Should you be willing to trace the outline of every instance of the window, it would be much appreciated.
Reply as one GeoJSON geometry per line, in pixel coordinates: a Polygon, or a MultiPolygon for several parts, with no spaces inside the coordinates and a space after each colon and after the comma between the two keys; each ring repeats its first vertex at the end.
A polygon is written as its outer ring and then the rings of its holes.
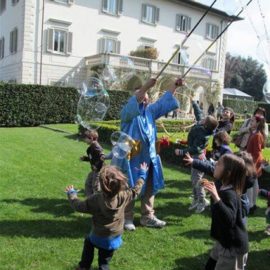
{"type": "Polygon", "coordinates": [[[16,5],[19,1],[20,0],[12,0],[12,5],[16,5]]]}
{"type": "Polygon", "coordinates": [[[0,40],[0,59],[3,59],[4,57],[4,50],[5,40],[3,36],[0,40]]]}
{"type": "Polygon", "coordinates": [[[6,0],[0,0],[0,15],[6,8],[6,0]]]}
{"type": "Polygon", "coordinates": [[[217,66],[217,63],[215,55],[212,55],[208,54],[202,61],[202,66],[207,69],[212,70],[216,70],[217,66]]]}
{"type": "Polygon", "coordinates": [[[191,18],[187,16],[183,15],[181,15],[177,14],[176,17],[176,31],[183,32],[188,32],[191,28],[191,18]]]}
{"type": "Polygon", "coordinates": [[[151,5],[143,4],[142,7],[142,21],[145,23],[152,24],[156,24],[159,20],[159,8],[156,7],[151,5]]]}
{"type": "Polygon", "coordinates": [[[18,35],[18,30],[16,27],[14,30],[10,32],[10,53],[13,54],[17,52],[18,35]]]}
{"type": "Polygon", "coordinates": [[[113,15],[120,15],[123,11],[123,0],[103,0],[102,3],[102,11],[105,13],[113,15]]]}
{"type": "Polygon", "coordinates": [[[216,39],[219,33],[219,27],[217,25],[211,24],[207,23],[209,24],[206,24],[206,38],[213,40],[216,39]]]}
{"type": "Polygon", "coordinates": [[[99,40],[99,53],[115,53],[120,54],[120,41],[119,41],[115,38],[108,37],[104,37],[100,39],[99,40]]]}
{"type": "Polygon", "coordinates": [[[179,64],[185,66],[187,66],[189,63],[189,54],[187,52],[187,48],[184,48],[180,51],[182,52],[176,53],[178,54],[174,57],[173,62],[175,64],[179,64]]]}
{"type": "Polygon", "coordinates": [[[60,54],[71,54],[72,52],[72,39],[73,35],[72,33],[65,30],[53,29],[48,29],[47,32],[47,51],[60,54]]]}
{"type": "Polygon", "coordinates": [[[74,0],[52,0],[52,1],[63,4],[70,4],[70,5],[74,3],[76,1],[74,0]]]}
{"type": "Polygon", "coordinates": [[[140,38],[141,46],[140,44],[139,49],[145,49],[154,48],[155,46],[155,44],[156,40],[150,38],[142,37],[140,38]]]}

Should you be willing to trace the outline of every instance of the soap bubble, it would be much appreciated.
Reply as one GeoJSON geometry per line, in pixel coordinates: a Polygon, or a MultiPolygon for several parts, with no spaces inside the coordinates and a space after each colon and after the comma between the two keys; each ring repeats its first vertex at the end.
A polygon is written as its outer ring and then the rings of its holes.
{"type": "Polygon", "coordinates": [[[133,140],[130,136],[125,133],[120,131],[116,131],[111,134],[111,142],[113,146],[112,153],[115,158],[122,159],[126,157],[130,152],[133,146],[133,140]]]}
{"type": "Polygon", "coordinates": [[[110,65],[106,65],[103,70],[102,73],[102,78],[107,84],[111,84],[117,82],[118,78],[116,74],[116,71],[114,67],[110,65]]]}
{"type": "Polygon", "coordinates": [[[81,95],[77,107],[77,122],[87,129],[97,129],[104,118],[109,107],[110,102],[108,93],[104,88],[103,83],[98,78],[92,77],[86,82],[83,82],[80,91],[81,95]]]}
{"type": "Polygon", "coordinates": [[[131,79],[136,73],[134,61],[130,58],[126,56],[122,56],[120,59],[120,65],[123,71],[120,77],[121,80],[125,82],[131,79]]]}
{"type": "Polygon", "coordinates": [[[268,65],[269,68],[270,64],[270,44],[269,39],[268,41],[266,37],[262,37],[259,41],[257,47],[257,55],[260,60],[264,63],[268,65]]]}
{"type": "Polygon", "coordinates": [[[267,80],[264,85],[263,87],[263,91],[264,99],[267,103],[270,103],[270,80],[267,80]]]}

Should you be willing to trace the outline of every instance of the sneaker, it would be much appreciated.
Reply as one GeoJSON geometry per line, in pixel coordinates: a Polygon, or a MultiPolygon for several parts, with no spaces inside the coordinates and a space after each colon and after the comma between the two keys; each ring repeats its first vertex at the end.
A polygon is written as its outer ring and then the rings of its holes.
{"type": "MultiPolygon", "coordinates": [[[[79,266],[78,266],[74,269],[77,270],[89,270],[89,268],[82,268],[79,266]]],[[[90,268],[90,270],[91,270],[91,269],[90,268]]]]}
{"type": "Polygon", "coordinates": [[[166,222],[158,219],[158,218],[154,216],[153,218],[146,217],[142,217],[140,220],[140,224],[143,226],[157,228],[161,228],[165,226],[166,224],[166,222]]]}
{"type": "Polygon", "coordinates": [[[134,225],[132,220],[125,220],[124,227],[125,230],[131,231],[135,231],[136,229],[135,225],[134,225]]]}
{"type": "Polygon", "coordinates": [[[195,213],[202,213],[205,209],[206,206],[204,202],[199,202],[201,203],[198,203],[196,208],[195,213]]]}
{"type": "Polygon", "coordinates": [[[194,198],[191,204],[188,209],[188,210],[192,210],[196,208],[199,202],[196,200],[194,198]]]}

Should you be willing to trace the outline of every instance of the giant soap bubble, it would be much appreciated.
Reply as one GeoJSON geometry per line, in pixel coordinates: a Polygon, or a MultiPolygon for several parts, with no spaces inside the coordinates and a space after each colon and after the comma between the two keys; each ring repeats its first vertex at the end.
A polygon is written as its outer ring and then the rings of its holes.
{"type": "Polygon", "coordinates": [[[111,142],[113,146],[112,153],[114,157],[118,159],[122,159],[126,157],[131,151],[132,148],[134,144],[134,140],[128,135],[126,133],[119,131],[117,131],[111,134],[111,142]]]}
{"type": "Polygon", "coordinates": [[[264,99],[267,103],[270,103],[270,80],[267,80],[264,85],[263,87],[263,91],[264,99]]]}
{"type": "Polygon", "coordinates": [[[109,107],[110,102],[109,100],[109,96],[107,92],[104,88],[103,83],[98,78],[92,77],[86,82],[83,82],[80,91],[81,95],[77,107],[77,122],[87,129],[97,129],[104,118],[109,107]]]}

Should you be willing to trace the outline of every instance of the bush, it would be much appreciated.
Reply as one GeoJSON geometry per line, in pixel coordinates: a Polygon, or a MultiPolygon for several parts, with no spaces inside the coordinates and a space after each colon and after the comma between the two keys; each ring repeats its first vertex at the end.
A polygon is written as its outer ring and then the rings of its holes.
{"type": "Polygon", "coordinates": [[[144,49],[138,49],[134,51],[132,51],[130,52],[130,56],[132,56],[144,58],[156,60],[158,57],[158,52],[156,48],[148,48],[144,49]]]}
{"type": "Polygon", "coordinates": [[[233,109],[235,113],[240,114],[244,114],[245,110],[246,111],[250,114],[254,114],[253,113],[257,106],[257,102],[249,100],[233,99],[223,99],[223,106],[225,107],[229,107],[233,109]]]}
{"type": "Polygon", "coordinates": [[[5,126],[9,127],[18,126],[34,126],[42,124],[63,123],[69,123],[74,122],[74,117],[76,113],[77,104],[79,99],[79,94],[75,88],[67,88],[50,86],[30,85],[8,84],[0,84],[0,126],[5,126]]]}

